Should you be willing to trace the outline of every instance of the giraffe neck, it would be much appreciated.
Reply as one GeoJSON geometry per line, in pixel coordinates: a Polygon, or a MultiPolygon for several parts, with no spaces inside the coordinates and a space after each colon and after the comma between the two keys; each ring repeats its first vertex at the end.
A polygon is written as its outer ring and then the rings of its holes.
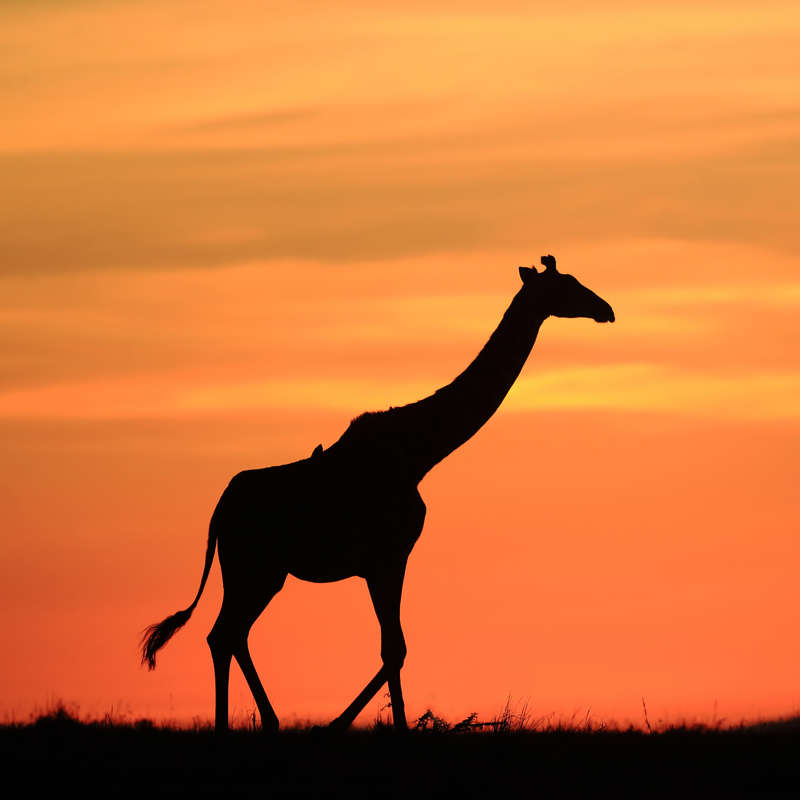
{"type": "Polygon", "coordinates": [[[416,485],[428,471],[474,435],[497,410],[524,366],[547,312],[540,311],[534,300],[521,291],[513,298],[500,323],[478,355],[467,368],[450,383],[420,401],[381,412],[369,412],[354,419],[343,435],[330,449],[342,453],[348,462],[357,454],[359,460],[378,476],[387,468],[398,480],[416,485]]]}
{"type": "Polygon", "coordinates": [[[417,436],[415,451],[419,459],[415,472],[421,477],[435,465],[472,437],[489,419],[499,407],[519,375],[531,351],[546,313],[532,312],[530,299],[524,299],[521,290],[513,299],[498,326],[477,356],[464,371],[449,384],[438,390],[432,395],[404,408],[414,412],[417,424],[408,432],[411,437],[417,436]]]}

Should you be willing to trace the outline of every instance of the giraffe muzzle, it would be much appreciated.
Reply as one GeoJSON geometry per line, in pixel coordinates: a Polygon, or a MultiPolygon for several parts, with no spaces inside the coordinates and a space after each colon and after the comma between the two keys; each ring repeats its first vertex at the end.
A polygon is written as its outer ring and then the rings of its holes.
{"type": "Polygon", "coordinates": [[[599,323],[604,323],[609,322],[613,323],[615,320],[615,316],[613,310],[610,305],[606,304],[604,308],[595,316],[594,315],[594,320],[599,323]]]}

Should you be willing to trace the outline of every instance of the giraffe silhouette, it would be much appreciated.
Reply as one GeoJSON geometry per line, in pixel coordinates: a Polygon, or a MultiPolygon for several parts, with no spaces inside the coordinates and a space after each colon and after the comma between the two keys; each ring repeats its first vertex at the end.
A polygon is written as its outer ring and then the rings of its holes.
{"type": "Polygon", "coordinates": [[[227,730],[229,669],[235,657],[254,697],[264,730],[277,730],[280,724],[256,671],[248,649],[249,629],[290,575],[312,582],[331,582],[358,575],[365,579],[381,631],[381,667],[350,705],[328,727],[346,728],[387,681],[395,729],[407,729],[400,674],[407,653],[400,618],[401,592],[408,557],[423,528],[426,507],[416,487],[429,470],[475,434],[495,412],[520,373],[546,317],[589,317],[598,322],[614,322],[612,306],[569,275],[558,273],[553,255],[542,256],[543,272],[531,267],[518,268],[523,283],[489,340],[471,364],[449,384],[416,403],[360,415],[326,451],[319,444],[309,458],[287,464],[239,472],[224,490],[211,517],[204,570],[193,604],[145,630],[141,644],[143,664],[155,668],[157,651],[187,622],[202,595],[217,547],[225,592],[219,615],[207,639],[213,660],[216,693],[215,728],[227,730]]]}

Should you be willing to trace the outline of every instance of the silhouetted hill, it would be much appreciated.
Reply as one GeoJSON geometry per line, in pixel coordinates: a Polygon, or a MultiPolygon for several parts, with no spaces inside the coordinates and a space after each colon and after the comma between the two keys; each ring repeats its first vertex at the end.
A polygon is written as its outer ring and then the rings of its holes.
{"type": "Polygon", "coordinates": [[[129,724],[85,723],[60,710],[29,724],[0,726],[0,751],[6,786],[20,785],[33,797],[76,790],[83,795],[152,795],[197,793],[204,795],[278,797],[328,796],[363,797],[501,796],[522,789],[526,795],[631,791],[639,795],[688,795],[721,796],[744,791],[797,793],[800,786],[800,718],[727,729],[675,727],[651,734],[636,730],[585,730],[557,728],[541,731],[434,730],[434,725],[403,735],[386,728],[352,731],[333,735],[308,729],[286,731],[273,736],[239,729],[220,737],[208,729],[189,730],[159,727],[145,720],[129,724]]]}

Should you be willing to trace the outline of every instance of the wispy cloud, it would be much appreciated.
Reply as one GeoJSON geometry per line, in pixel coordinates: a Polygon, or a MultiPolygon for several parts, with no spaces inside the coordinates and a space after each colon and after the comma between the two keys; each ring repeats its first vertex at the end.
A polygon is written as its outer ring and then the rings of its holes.
{"type": "MultiPolygon", "coordinates": [[[[140,376],[133,378],[70,382],[0,393],[0,417],[7,419],[80,419],[89,420],[175,418],[260,411],[276,414],[300,411],[334,411],[353,416],[365,410],[377,410],[410,402],[427,395],[434,389],[424,381],[390,381],[365,378],[264,380],[216,383],[200,380],[175,380],[173,376],[140,376]]],[[[530,412],[549,410],[571,411],[598,410],[668,414],[716,419],[800,421],[800,372],[748,372],[712,375],[677,370],[655,365],[635,364],[608,364],[547,370],[523,377],[515,384],[503,409],[530,412]]]]}
{"type": "Polygon", "coordinates": [[[613,364],[551,371],[544,375],[523,377],[509,399],[509,408],[525,411],[579,409],[600,409],[630,412],[646,412],[731,420],[800,420],[800,371],[786,372],[744,372],[736,374],[713,374],[690,372],[647,364],[613,364]]]}
{"type": "MultiPolygon", "coordinates": [[[[344,263],[334,268],[324,262],[299,261],[257,262],[218,269],[140,272],[127,270],[58,275],[34,281],[22,275],[0,280],[0,329],[7,346],[0,360],[0,385],[8,391],[127,379],[162,386],[171,398],[183,386],[224,386],[263,380],[275,387],[301,378],[316,381],[335,379],[396,387],[412,380],[419,393],[382,395],[370,389],[362,401],[356,393],[347,401],[355,410],[381,396],[389,404],[413,400],[447,382],[470,362],[493,330],[519,284],[513,253],[479,253],[344,263]]],[[[789,277],[798,270],[794,258],[722,243],[716,246],[664,241],[622,241],[565,248],[563,263],[613,304],[619,321],[613,326],[599,326],[589,320],[548,320],[525,375],[602,361],[607,364],[647,364],[674,374],[682,370],[706,376],[790,373],[800,368],[795,349],[786,345],[800,336],[800,286],[789,277]],[[645,258],[650,272],[639,275],[638,263],[645,258]]],[[[78,407],[79,388],[67,405],[78,407]]],[[[37,408],[49,404],[38,395],[37,408]]],[[[144,405],[160,407],[151,397],[144,405]]]]}
{"type": "Polygon", "coordinates": [[[156,269],[227,264],[245,259],[308,258],[337,262],[415,254],[526,246],[545,237],[565,241],[650,237],[733,240],[799,252],[800,242],[793,208],[799,168],[796,40],[800,20],[792,3],[768,3],[733,13],[728,5],[676,3],[647,5],[573,3],[557,13],[550,4],[505,3],[493,8],[404,4],[388,8],[348,2],[333,10],[316,3],[313,19],[254,3],[145,3],[61,4],[10,14],[0,38],[6,50],[0,74],[9,105],[2,139],[5,192],[0,200],[4,269],[25,274],[131,267],[156,269]],[[118,31],[125,29],[128,47],[118,46],[118,31]]]}
{"type": "Polygon", "coordinates": [[[6,157],[0,161],[6,189],[0,204],[5,272],[47,274],[127,267],[156,269],[222,265],[256,259],[323,259],[333,263],[396,258],[411,254],[467,252],[497,248],[527,250],[533,242],[671,238],[698,241],[723,240],[799,252],[800,239],[792,212],[794,176],[800,172],[800,156],[784,155],[767,146],[732,157],[640,160],[619,157],[585,163],[569,158],[543,160],[520,153],[465,153],[457,160],[419,152],[411,142],[401,152],[333,154],[309,157],[262,150],[218,151],[144,151],[110,154],[55,154],[6,157]],[[781,174],[776,178],[774,160],[781,160],[781,174]]]}

